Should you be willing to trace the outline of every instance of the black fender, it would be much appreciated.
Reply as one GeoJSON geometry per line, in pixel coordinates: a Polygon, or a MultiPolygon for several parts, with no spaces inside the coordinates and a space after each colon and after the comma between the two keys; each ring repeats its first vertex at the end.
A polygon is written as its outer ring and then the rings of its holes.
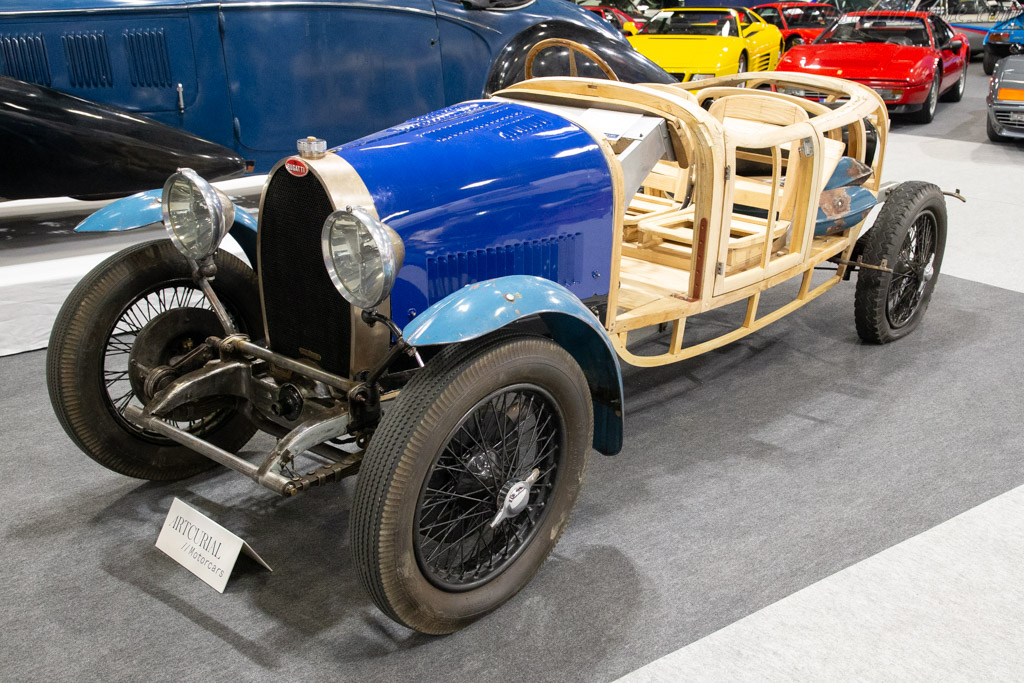
{"type": "MultiPolygon", "coordinates": [[[[492,66],[486,84],[485,94],[489,95],[524,79],[527,54],[534,45],[549,38],[561,38],[574,41],[591,49],[606,62],[621,81],[631,83],[677,83],[676,79],[634,49],[626,42],[613,39],[583,26],[565,21],[552,20],[535,25],[516,35],[502,50],[492,66]]],[[[534,76],[569,76],[568,48],[552,48],[534,62],[534,76]]],[[[581,55],[576,56],[580,77],[607,78],[596,65],[581,55]]]]}
{"type": "Polygon", "coordinates": [[[243,175],[247,163],[232,150],[140,115],[66,94],[47,87],[0,75],[0,148],[4,153],[4,163],[0,165],[0,199],[19,199],[64,196],[86,199],[104,199],[123,196],[162,185],[168,176],[181,167],[191,168],[208,180],[220,180],[243,175]]]}

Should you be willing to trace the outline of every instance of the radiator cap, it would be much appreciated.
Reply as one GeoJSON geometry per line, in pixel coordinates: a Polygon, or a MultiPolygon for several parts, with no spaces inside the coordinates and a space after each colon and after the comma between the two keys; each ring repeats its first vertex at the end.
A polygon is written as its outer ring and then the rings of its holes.
{"type": "Polygon", "coordinates": [[[317,159],[326,155],[326,140],[310,136],[303,139],[297,140],[297,147],[300,158],[317,159]]]}

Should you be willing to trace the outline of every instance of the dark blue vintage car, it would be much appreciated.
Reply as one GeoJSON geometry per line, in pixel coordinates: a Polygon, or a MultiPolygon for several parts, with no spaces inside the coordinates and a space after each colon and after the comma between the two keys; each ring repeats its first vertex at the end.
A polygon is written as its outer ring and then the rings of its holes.
{"type": "MultiPolygon", "coordinates": [[[[563,0],[362,0],[358,2],[270,0],[133,0],[9,0],[0,6],[0,77],[0,100],[13,104],[0,107],[0,139],[39,139],[41,145],[72,130],[83,142],[61,158],[87,184],[42,193],[87,196],[133,192],[157,186],[180,164],[169,158],[154,175],[133,167],[132,157],[162,158],[152,145],[132,155],[130,135],[119,138],[124,152],[116,157],[100,152],[89,141],[97,129],[109,138],[109,121],[125,128],[125,118],[140,114],[226,148],[220,154],[252,161],[256,171],[268,171],[273,162],[294,149],[296,139],[313,132],[336,145],[447,105],[488,94],[524,78],[530,51],[548,44],[532,61],[535,75],[604,76],[596,62],[550,41],[561,38],[583,46],[621,80],[632,82],[670,82],[662,71],[634,51],[612,28],[591,14],[563,0]],[[37,88],[25,95],[26,83],[53,89],[82,100],[54,103],[55,94],[37,88]],[[90,103],[104,105],[100,111],[89,108],[90,103]]],[[[23,172],[0,177],[0,197],[41,196],[23,172]]],[[[181,140],[168,146],[167,156],[181,156],[181,140]]],[[[135,139],[154,137],[141,124],[135,139]]]]}

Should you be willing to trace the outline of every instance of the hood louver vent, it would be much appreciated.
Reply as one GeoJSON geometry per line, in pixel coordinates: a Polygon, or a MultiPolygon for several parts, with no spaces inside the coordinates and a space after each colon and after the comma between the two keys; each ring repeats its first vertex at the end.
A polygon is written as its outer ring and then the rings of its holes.
{"type": "Polygon", "coordinates": [[[172,87],[172,79],[166,38],[163,29],[137,29],[125,31],[124,36],[129,65],[131,84],[137,87],[172,87]]]}
{"type": "Polygon", "coordinates": [[[567,288],[580,283],[583,259],[582,234],[576,233],[550,238],[517,243],[491,248],[443,254],[427,257],[428,300],[431,305],[468,284],[509,275],[534,275],[558,282],[567,288]]]}
{"type": "Polygon", "coordinates": [[[113,83],[108,50],[104,32],[83,32],[81,33],[66,33],[61,37],[68,66],[70,86],[81,88],[111,87],[113,83]]]}
{"type": "Polygon", "coordinates": [[[46,86],[51,86],[51,79],[48,61],[46,57],[45,44],[41,35],[35,34],[15,35],[0,35],[0,56],[2,56],[2,73],[13,78],[46,86]]]}

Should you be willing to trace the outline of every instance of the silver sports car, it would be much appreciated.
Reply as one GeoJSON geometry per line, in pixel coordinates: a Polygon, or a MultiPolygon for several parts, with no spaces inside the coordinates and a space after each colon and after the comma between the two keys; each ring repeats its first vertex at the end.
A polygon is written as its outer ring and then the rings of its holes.
{"type": "Polygon", "coordinates": [[[997,142],[1013,139],[1024,139],[1024,54],[1005,57],[998,62],[990,82],[990,87],[987,99],[988,109],[987,130],[990,140],[997,142]]]}

